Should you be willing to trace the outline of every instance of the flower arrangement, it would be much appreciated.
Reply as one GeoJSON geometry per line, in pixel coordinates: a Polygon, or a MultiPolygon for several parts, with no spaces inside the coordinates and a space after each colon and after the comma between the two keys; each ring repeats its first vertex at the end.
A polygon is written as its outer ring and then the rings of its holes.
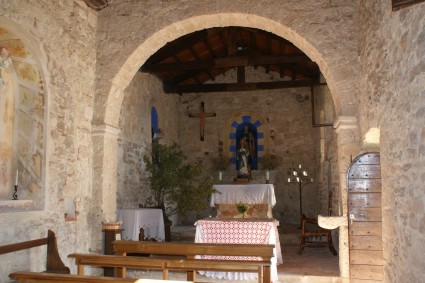
{"type": "Polygon", "coordinates": [[[277,156],[272,154],[265,154],[259,161],[259,163],[262,169],[267,170],[273,170],[277,168],[281,164],[281,160],[280,157],[277,156]]]}
{"type": "Polygon", "coordinates": [[[248,205],[242,202],[240,202],[236,204],[236,208],[239,213],[243,215],[244,218],[245,214],[249,207],[248,206],[248,205]]]}
{"type": "Polygon", "coordinates": [[[219,171],[223,171],[227,170],[230,164],[230,159],[225,156],[221,155],[214,157],[211,160],[212,168],[215,170],[219,171]]]}

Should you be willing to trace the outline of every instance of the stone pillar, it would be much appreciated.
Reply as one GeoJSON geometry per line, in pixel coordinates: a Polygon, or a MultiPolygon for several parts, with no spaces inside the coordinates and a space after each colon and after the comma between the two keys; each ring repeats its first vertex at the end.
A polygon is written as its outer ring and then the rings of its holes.
{"type": "Polygon", "coordinates": [[[92,134],[93,148],[93,185],[92,196],[93,202],[89,219],[91,231],[91,235],[93,240],[92,249],[99,251],[102,249],[101,237],[102,235],[102,222],[111,223],[116,222],[117,182],[117,139],[120,129],[107,125],[94,126],[92,134]]]}
{"type": "Polygon", "coordinates": [[[347,172],[352,160],[360,153],[360,143],[358,123],[356,117],[350,116],[339,116],[334,125],[335,131],[337,135],[338,165],[339,183],[339,213],[344,221],[339,230],[339,256],[340,276],[345,280],[349,280],[349,251],[348,240],[347,203],[347,198],[348,194],[347,189],[347,172]]]}

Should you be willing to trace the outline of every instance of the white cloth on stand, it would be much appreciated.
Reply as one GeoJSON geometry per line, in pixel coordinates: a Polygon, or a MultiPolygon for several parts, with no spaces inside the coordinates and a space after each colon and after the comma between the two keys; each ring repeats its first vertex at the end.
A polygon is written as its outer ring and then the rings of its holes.
{"type": "Polygon", "coordinates": [[[117,219],[122,222],[122,236],[124,240],[133,240],[138,241],[140,228],[144,228],[144,234],[145,238],[150,239],[154,239],[158,241],[165,241],[165,235],[163,215],[162,209],[146,208],[140,208],[138,209],[118,209],[117,215],[117,219]]]}

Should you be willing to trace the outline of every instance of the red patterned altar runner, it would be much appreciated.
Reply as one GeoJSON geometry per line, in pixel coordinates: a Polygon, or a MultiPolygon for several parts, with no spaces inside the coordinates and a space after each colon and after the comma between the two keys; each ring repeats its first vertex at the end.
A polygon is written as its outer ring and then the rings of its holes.
{"type": "MultiPolygon", "coordinates": [[[[279,239],[279,235],[277,229],[279,222],[274,219],[250,219],[234,218],[230,219],[216,218],[206,218],[208,219],[199,220],[195,223],[196,229],[195,242],[200,243],[238,244],[275,244],[274,255],[271,259],[271,278],[272,282],[278,282],[277,269],[277,264],[282,263],[282,257],[279,239]]],[[[249,280],[257,278],[257,273],[241,272],[225,272],[199,271],[199,273],[208,277],[217,279],[238,280],[249,280]]],[[[249,260],[261,260],[261,257],[255,257],[237,256],[233,257],[227,256],[198,256],[207,259],[249,260]]]]}
{"type": "MultiPolygon", "coordinates": [[[[261,222],[229,221],[215,221],[201,220],[197,222],[201,230],[201,234],[202,242],[207,243],[239,244],[268,244],[269,234],[272,227],[272,222],[261,222]]],[[[261,260],[261,257],[231,256],[203,256],[203,258],[210,259],[246,260],[261,260]]]]}

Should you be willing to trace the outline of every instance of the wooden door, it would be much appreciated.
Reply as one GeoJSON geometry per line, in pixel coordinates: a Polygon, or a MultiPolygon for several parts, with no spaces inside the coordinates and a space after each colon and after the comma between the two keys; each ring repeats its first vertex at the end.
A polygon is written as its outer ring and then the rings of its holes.
{"type": "Polygon", "coordinates": [[[376,282],[383,281],[383,267],[384,261],[383,256],[382,227],[381,192],[382,186],[381,182],[380,155],[377,153],[367,153],[357,157],[350,165],[347,175],[348,200],[349,234],[349,248],[350,282],[376,282]]]}

